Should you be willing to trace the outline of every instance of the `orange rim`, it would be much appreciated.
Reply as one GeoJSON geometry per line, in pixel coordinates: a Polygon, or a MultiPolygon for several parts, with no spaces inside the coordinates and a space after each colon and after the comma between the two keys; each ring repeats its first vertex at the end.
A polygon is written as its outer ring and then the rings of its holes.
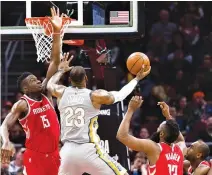
{"type": "Polygon", "coordinates": [[[79,46],[83,45],[84,44],[84,40],[63,40],[63,43],[68,45],[79,46]]]}
{"type": "MultiPolygon", "coordinates": [[[[39,20],[41,25],[43,25],[45,23],[49,22],[49,17],[34,17],[30,18],[25,18],[25,23],[28,24],[35,25],[38,23],[34,23],[39,20]]],[[[63,24],[67,21],[69,21],[70,24],[72,19],[67,17],[63,17],[62,20],[63,20],[63,24]]]]}

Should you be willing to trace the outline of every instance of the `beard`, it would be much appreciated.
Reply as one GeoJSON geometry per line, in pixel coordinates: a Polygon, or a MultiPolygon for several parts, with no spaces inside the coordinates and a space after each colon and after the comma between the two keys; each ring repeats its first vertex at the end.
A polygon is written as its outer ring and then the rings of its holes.
{"type": "Polygon", "coordinates": [[[157,143],[161,142],[160,141],[160,135],[159,137],[160,133],[160,132],[155,132],[151,135],[150,140],[151,140],[157,143]]]}

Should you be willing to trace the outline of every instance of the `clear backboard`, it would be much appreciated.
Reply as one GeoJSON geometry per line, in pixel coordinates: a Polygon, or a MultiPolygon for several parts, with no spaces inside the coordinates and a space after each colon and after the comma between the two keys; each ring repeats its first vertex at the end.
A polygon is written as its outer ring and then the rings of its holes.
{"type": "Polygon", "coordinates": [[[101,38],[106,36],[114,38],[139,36],[143,36],[145,27],[144,12],[144,2],[130,1],[94,1],[82,1],[77,1],[1,1],[2,14],[2,18],[1,33],[2,40],[21,39],[27,40],[32,39],[32,35],[30,30],[28,30],[24,22],[25,18],[50,16],[50,7],[54,6],[59,7],[61,13],[65,13],[73,19],[70,25],[65,32],[65,39],[88,39],[92,37],[92,39],[101,38]]]}

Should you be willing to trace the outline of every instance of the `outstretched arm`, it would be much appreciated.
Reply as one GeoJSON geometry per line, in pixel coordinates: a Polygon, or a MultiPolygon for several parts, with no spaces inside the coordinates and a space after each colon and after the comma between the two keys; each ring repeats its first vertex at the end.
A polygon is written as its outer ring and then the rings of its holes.
{"type": "Polygon", "coordinates": [[[61,38],[62,19],[62,16],[60,17],[59,7],[56,12],[55,7],[51,8],[51,13],[52,17],[50,18],[49,19],[53,27],[53,40],[51,53],[50,58],[50,64],[47,71],[46,78],[43,82],[43,87],[45,88],[50,78],[57,72],[59,63],[60,63],[60,55],[62,51],[61,50],[62,43],[61,38]]]}
{"type": "MultiPolygon", "coordinates": [[[[158,102],[158,104],[160,107],[162,111],[163,116],[167,119],[165,120],[169,120],[173,119],[171,115],[170,116],[169,107],[165,102],[158,102]]],[[[185,140],[181,132],[180,132],[178,137],[176,141],[175,142],[181,149],[184,155],[185,155],[187,151],[187,147],[185,141],[185,140]]]]}
{"type": "Polygon", "coordinates": [[[66,87],[66,86],[61,85],[57,84],[59,83],[59,81],[64,73],[71,70],[71,66],[70,68],[69,65],[73,57],[73,55],[68,61],[69,53],[64,53],[64,56],[58,68],[58,69],[57,73],[52,76],[47,85],[47,90],[49,91],[51,95],[60,99],[61,98],[64,91],[66,87]]]}
{"type": "Polygon", "coordinates": [[[137,96],[132,98],[129,104],[127,112],[125,115],[124,119],[122,121],[117,133],[117,139],[125,145],[133,150],[137,151],[141,151],[147,154],[147,157],[150,158],[152,154],[156,153],[154,152],[158,150],[159,150],[159,146],[154,142],[148,139],[138,139],[135,137],[129,134],[130,121],[135,110],[140,107],[143,102],[142,98],[137,96]]]}
{"type": "Polygon", "coordinates": [[[18,119],[19,118],[21,113],[26,113],[28,109],[27,104],[25,100],[20,100],[14,104],[11,110],[11,112],[7,115],[0,128],[1,138],[2,136],[3,143],[1,151],[1,159],[3,163],[8,163],[10,159],[14,152],[13,151],[13,146],[10,141],[9,138],[9,130],[14,124],[18,119]]]}
{"type": "Polygon", "coordinates": [[[145,77],[150,73],[151,69],[151,66],[148,71],[144,72],[144,68],[142,68],[142,70],[138,72],[137,76],[126,85],[119,91],[111,91],[109,92],[105,90],[99,89],[101,90],[97,90],[91,93],[91,99],[93,103],[95,106],[104,104],[108,105],[124,100],[133,90],[139,81],[145,77]]]}

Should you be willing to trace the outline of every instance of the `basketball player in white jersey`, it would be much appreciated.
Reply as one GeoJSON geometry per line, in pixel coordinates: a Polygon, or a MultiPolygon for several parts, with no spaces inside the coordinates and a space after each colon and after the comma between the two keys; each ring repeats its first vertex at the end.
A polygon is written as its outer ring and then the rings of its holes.
{"type": "MultiPolygon", "coordinates": [[[[100,139],[96,132],[98,127],[97,119],[100,112],[100,108],[102,104],[109,105],[125,99],[133,90],[139,81],[149,74],[151,67],[147,72],[140,71],[137,76],[119,91],[113,91],[109,92],[105,90],[98,90],[92,91],[86,88],[87,77],[84,68],[80,66],[70,68],[69,66],[70,60],[67,59],[69,55],[66,55],[66,59],[59,66],[58,71],[50,80],[47,86],[48,90],[58,99],[58,107],[60,112],[61,122],[61,140],[64,144],[60,152],[61,158],[61,165],[59,171],[59,175],[80,175],[85,172],[94,175],[127,175],[126,169],[124,168],[107,154],[104,151],[99,144],[100,139]],[[71,86],[67,87],[58,84],[59,80],[66,71],[70,71],[70,78],[71,86]]],[[[109,128],[104,132],[110,132],[109,128]]]]}

